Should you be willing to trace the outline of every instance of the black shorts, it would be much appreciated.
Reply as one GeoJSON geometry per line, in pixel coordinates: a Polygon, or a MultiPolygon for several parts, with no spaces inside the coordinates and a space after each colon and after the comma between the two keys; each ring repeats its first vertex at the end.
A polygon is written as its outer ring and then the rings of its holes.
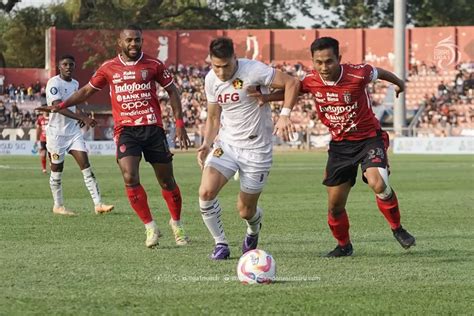
{"type": "Polygon", "coordinates": [[[40,150],[47,150],[46,143],[46,141],[40,141],[40,150]]]}
{"type": "MultiPolygon", "coordinates": [[[[384,168],[388,167],[388,159],[387,154],[388,140],[381,135],[375,137],[358,141],[349,141],[345,140],[335,142],[331,140],[328,152],[329,157],[327,162],[323,184],[327,186],[336,186],[351,180],[351,186],[355,185],[359,163],[363,174],[368,167],[377,167],[384,168]]],[[[363,176],[363,181],[367,183],[367,179],[363,176]]]]}
{"type": "Polygon", "coordinates": [[[141,157],[143,152],[146,161],[150,163],[168,163],[172,161],[173,154],[170,152],[165,133],[162,127],[155,125],[147,125],[143,126],[124,126],[115,139],[117,148],[116,154],[117,160],[127,156],[136,156],[141,157]]]}

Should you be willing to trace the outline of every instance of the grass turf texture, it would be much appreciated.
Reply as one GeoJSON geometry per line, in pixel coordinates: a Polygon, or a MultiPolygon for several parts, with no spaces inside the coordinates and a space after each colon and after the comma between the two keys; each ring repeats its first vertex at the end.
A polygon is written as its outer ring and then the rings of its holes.
{"type": "Polygon", "coordinates": [[[143,226],[128,204],[119,170],[112,157],[91,157],[92,165],[99,182],[104,202],[115,204],[115,210],[109,215],[97,216],[79,170],[74,161],[68,156],[63,177],[63,186],[66,206],[78,212],[78,217],[63,217],[52,214],[52,200],[47,177],[41,173],[38,157],[0,157],[0,314],[223,314],[275,313],[283,314],[471,314],[474,294],[474,233],[473,226],[474,160],[472,156],[391,156],[392,171],[391,182],[397,192],[401,206],[402,224],[417,237],[417,246],[407,251],[402,249],[394,239],[388,226],[376,207],[374,196],[359,178],[349,198],[347,208],[351,223],[351,233],[355,254],[350,258],[327,259],[320,257],[337,245],[326,224],[326,193],[321,181],[326,159],[326,153],[276,153],[270,179],[260,200],[265,214],[259,247],[271,253],[277,262],[278,283],[267,286],[245,286],[236,281],[236,268],[245,226],[236,213],[235,206],[239,183],[231,180],[220,194],[225,229],[231,248],[231,261],[212,262],[207,258],[213,247],[213,242],[199,215],[197,195],[200,173],[193,153],[177,154],[174,159],[175,174],[183,195],[183,219],[192,243],[186,247],[176,247],[168,223],[169,216],[151,168],[143,161],[141,165],[141,181],[147,191],[149,202],[157,222],[164,234],[158,249],[150,250],[144,246],[145,235],[143,226]]]}

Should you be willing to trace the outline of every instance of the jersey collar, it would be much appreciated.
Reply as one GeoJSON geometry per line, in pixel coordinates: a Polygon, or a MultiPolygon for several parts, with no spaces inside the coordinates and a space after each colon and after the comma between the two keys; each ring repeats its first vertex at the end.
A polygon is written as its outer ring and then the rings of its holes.
{"type": "Polygon", "coordinates": [[[139,58],[135,61],[133,61],[127,62],[122,59],[120,54],[118,54],[118,57],[121,63],[126,66],[132,66],[137,64],[143,57],[144,53],[142,51],[141,54],[139,58]]]}
{"type": "Polygon", "coordinates": [[[341,79],[343,75],[344,68],[343,68],[341,64],[340,66],[341,72],[339,77],[335,82],[331,84],[323,79],[320,75],[318,72],[318,74],[320,78],[324,85],[329,86],[336,86],[339,82],[341,79]]]}

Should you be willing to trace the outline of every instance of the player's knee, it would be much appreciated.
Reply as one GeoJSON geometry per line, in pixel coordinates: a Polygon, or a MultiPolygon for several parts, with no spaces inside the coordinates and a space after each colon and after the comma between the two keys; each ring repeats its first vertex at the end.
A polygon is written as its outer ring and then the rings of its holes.
{"type": "Polygon", "coordinates": [[[375,194],[380,195],[378,194],[383,194],[386,190],[391,188],[390,187],[388,177],[388,172],[386,168],[377,168],[378,172],[370,174],[367,178],[369,187],[373,190],[375,194]]]}
{"type": "Polygon", "coordinates": [[[216,197],[217,193],[214,191],[209,189],[202,186],[200,186],[199,191],[199,198],[202,200],[207,201],[212,200],[216,197]]]}
{"type": "Polygon", "coordinates": [[[328,211],[333,217],[337,217],[338,216],[342,213],[345,212],[345,205],[339,204],[330,204],[328,207],[328,211]]]}
{"type": "Polygon", "coordinates": [[[173,177],[167,179],[163,179],[160,181],[159,182],[160,185],[163,190],[169,190],[167,191],[173,190],[176,186],[176,185],[175,181],[173,177]]]}
{"type": "Polygon", "coordinates": [[[377,178],[368,179],[368,184],[371,189],[377,194],[379,194],[383,192],[384,191],[386,187],[385,183],[382,178],[376,177],[377,178]]]}
{"type": "Polygon", "coordinates": [[[139,184],[139,178],[137,174],[126,172],[124,172],[123,175],[123,179],[126,186],[133,186],[139,184]]]}

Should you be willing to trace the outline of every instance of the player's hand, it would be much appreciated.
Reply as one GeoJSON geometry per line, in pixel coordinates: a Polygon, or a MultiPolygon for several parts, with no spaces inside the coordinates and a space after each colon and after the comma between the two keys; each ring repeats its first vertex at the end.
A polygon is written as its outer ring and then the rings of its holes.
{"type": "Polygon", "coordinates": [[[191,145],[191,142],[184,127],[177,127],[176,130],[176,137],[178,141],[180,149],[182,150],[183,148],[187,150],[191,145]]]}
{"type": "Polygon", "coordinates": [[[262,106],[267,103],[265,96],[261,93],[260,88],[259,86],[249,86],[247,89],[247,96],[257,98],[258,102],[259,102],[259,106],[262,106]]]}
{"type": "Polygon", "coordinates": [[[396,85],[394,90],[395,90],[396,97],[398,98],[400,93],[404,92],[405,88],[405,84],[402,82],[401,81],[400,85],[396,85]]]}
{"type": "Polygon", "coordinates": [[[290,140],[290,136],[293,132],[297,132],[291,121],[288,115],[280,115],[280,116],[276,124],[274,129],[273,134],[282,137],[284,141],[288,141],[290,140]]]}
{"type": "Polygon", "coordinates": [[[209,145],[205,143],[198,148],[198,152],[197,159],[199,165],[201,169],[202,171],[203,169],[205,160],[209,153],[211,149],[209,145]]]}
{"type": "Polygon", "coordinates": [[[98,124],[97,123],[95,120],[88,116],[82,116],[78,123],[81,128],[85,126],[90,127],[94,127],[98,124]]]}
{"type": "Polygon", "coordinates": [[[53,105],[51,106],[41,106],[34,109],[37,111],[51,113],[56,113],[60,111],[62,109],[57,105],[53,105]]]}

